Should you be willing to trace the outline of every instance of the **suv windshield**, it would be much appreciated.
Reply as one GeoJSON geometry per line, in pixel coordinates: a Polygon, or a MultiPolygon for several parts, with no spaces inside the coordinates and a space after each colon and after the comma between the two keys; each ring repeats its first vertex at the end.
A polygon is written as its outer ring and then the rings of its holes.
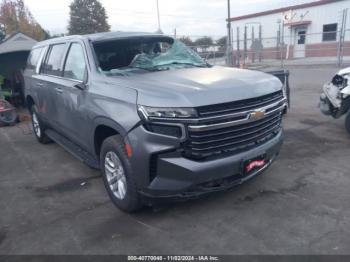
{"type": "Polygon", "coordinates": [[[108,75],[116,75],[120,74],[125,75],[136,73],[142,73],[147,72],[168,70],[195,67],[207,67],[207,64],[198,54],[181,42],[168,37],[140,37],[142,38],[116,40],[99,43],[94,43],[94,48],[98,62],[100,71],[108,75]]]}

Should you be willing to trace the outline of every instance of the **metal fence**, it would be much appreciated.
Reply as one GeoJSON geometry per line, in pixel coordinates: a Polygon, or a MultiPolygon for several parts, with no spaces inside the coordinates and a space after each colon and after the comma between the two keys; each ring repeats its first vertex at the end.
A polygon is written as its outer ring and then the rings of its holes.
{"type": "Polygon", "coordinates": [[[332,32],[307,33],[303,29],[297,30],[287,30],[283,35],[277,32],[275,37],[262,38],[244,37],[238,40],[234,38],[231,44],[231,50],[227,50],[226,45],[213,45],[207,46],[195,45],[190,47],[194,50],[202,57],[212,64],[223,65],[227,64],[227,61],[231,62],[232,66],[243,67],[266,66],[275,66],[284,67],[285,65],[334,64],[340,66],[350,64],[350,29],[345,29],[332,32]],[[229,55],[231,59],[227,59],[229,55]]]}
{"type": "Polygon", "coordinates": [[[350,30],[338,31],[323,33],[308,33],[304,30],[291,30],[288,35],[257,39],[251,38],[247,38],[243,40],[234,40],[232,44],[232,50],[229,52],[232,57],[233,65],[239,66],[240,65],[263,64],[284,66],[285,64],[320,63],[334,63],[340,66],[345,62],[350,62],[350,30]]]}
{"type": "Polygon", "coordinates": [[[209,45],[211,46],[205,45],[207,46],[201,45],[191,45],[190,48],[199,54],[202,58],[206,60],[212,64],[214,64],[219,65],[217,64],[226,65],[227,49],[226,45],[209,45]]]}

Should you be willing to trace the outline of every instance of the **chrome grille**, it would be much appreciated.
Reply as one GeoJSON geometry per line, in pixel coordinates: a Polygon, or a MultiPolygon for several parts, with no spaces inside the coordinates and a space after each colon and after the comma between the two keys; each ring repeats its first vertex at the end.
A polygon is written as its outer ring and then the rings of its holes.
{"type": "Polygon", "coordinates": [[[245,100],[237,102],[201,107],[197,109],[201,120],[196,123],[188,125],[188,139],[184,144],[184,156],[193,159],[201,159],[228,154],[232,154],[251,149],[270,140],[278,134],[281,130],[282,112],[286,105],[282,92],[277,92],[271,94],[252,99],[245,100]],[[264,116],[258,119],[252,119],[250,114],[258,110],[264,111],[264,116]]]}
{"type": "Polygon", "coordinates": [[[260,108],[273,103],[280,101],[283,97],[282,90],[274,93],[256,98],[248,99],[235,102],[225,103],[216,105],[204,106],[198,108],[198,113],[200,117],[216,116],[226,114],[236,113],[238,112],[250,110],[260,108]]]}

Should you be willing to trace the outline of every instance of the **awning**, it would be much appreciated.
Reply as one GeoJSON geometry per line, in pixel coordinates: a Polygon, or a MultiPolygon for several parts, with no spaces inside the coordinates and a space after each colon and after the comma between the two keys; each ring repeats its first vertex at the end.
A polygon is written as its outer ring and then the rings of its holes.
{"type": "Polygon", "coordinates": [[[284,26],[295,27],[301,26],[305,26],[311,24],[311,21],[307,20],[305,21],[289,22],[284,24],[284,26]]]}

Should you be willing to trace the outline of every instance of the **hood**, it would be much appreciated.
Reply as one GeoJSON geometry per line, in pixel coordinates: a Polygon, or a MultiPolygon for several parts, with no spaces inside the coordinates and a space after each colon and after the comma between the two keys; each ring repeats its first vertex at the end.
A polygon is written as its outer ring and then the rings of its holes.
{"type": "Polygon", "coordinates": [[[138,94],[138,104],[156,107],[195,107],[241,100],[265,95],[282,89],[282,84],[276,77],[262,72],[217,66],[210,68],[191,68],[148,73],[140,75],[128,76],[129,86],[137,90],[138,94]]]}
{"type": "Polygon", "coordinates": [[[346,67],[348,68],[341,69],[337,74],[339,75],[343,75],[350,74],[350,67],[346,67]]]}

